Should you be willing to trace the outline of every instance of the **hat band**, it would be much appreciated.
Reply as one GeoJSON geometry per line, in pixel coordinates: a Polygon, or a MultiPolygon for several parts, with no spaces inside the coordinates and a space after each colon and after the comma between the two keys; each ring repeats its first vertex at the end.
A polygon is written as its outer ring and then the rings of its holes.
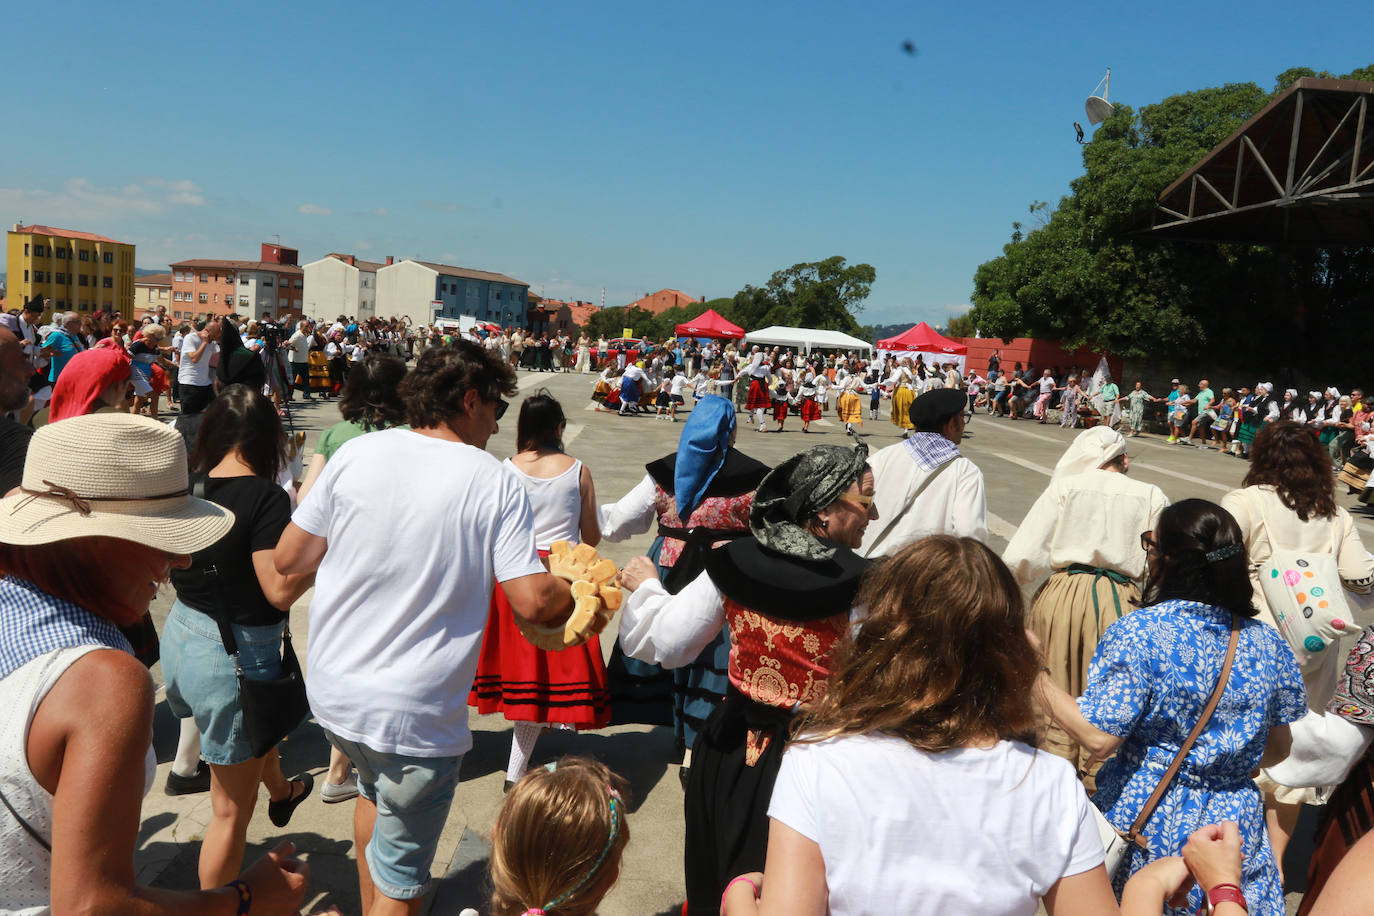
{"type": "Polygon", "coordinates": [[[28,496],[17,503],[10,513],[13,514],[36,499],[45,498],[61,500],[67,502],[84,517],[88,517],[92,512],[91,502],[137,502],[156,501],[190,495],[190,488],[184,488],[178,491],[152,496],[126,497],[84,497],[69,488],[44,479],[42,483],[47,486],[48,490],[37,490],[24,487],[18,488],[28,496]]]}

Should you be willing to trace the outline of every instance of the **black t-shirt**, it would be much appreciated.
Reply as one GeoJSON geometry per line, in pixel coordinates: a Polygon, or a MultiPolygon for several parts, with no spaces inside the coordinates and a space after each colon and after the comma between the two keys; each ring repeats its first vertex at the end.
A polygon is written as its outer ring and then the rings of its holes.
{"type": "MultiPolygon", "coordinates": [[[[172,571],[171,579],[180,601],[212,617],[218,617],[215,587],[221,588],[223,606],[232,623],[242,626],[264,626],[280,622],[284,614],[268,602],[262,591],[252,560],[254,551],[274,549],[290,518],[290,500],[280,484],[255,476],[207,479],[204,497],[233,512],[236,518],[229,532],[213,545],[193,555],[189,569],[172,571]],[[218,575],[206,572],[212,567],[218,575]]],[[[191,477],[192,485],[203,476],[198,474],[191,477]]]]}
{"type": "Polygon", "coordinates": [[[0,495],[21,484],[28,446],[34,430],[7,417],[0,417],[0,495]]]}

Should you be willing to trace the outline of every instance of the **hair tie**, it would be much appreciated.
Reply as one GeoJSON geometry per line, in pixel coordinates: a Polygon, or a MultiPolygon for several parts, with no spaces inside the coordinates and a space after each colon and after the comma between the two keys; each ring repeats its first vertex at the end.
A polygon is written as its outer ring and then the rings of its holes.
{"type": "Polygon", "coordinates": [[[1231,544],[1206,552],[1205,557],[1208,562],[1218,562],[1242,554],[1244,550],[1243,546],[1239,544],[1231,544]]]}
{"type": "Polygon", "coordinates": [[[546,916],[546,911],[541,908],[529,908],[522,913],[521,916],[546,916]]]}
{"type": "MultiPolygon", "coordinates": [[[[617,803],[624,805],[620,793],[611,786],[606,786],[611,822],[607,840],[600,854],[587,873],[569,890],[545,905],[545,909],[550,909],[568,901],[593,879],[613,848],[619,833],[620,815],[617,803]]],[[[523,916],[543,916],[544,910],[527,911],[523,916]]]]}

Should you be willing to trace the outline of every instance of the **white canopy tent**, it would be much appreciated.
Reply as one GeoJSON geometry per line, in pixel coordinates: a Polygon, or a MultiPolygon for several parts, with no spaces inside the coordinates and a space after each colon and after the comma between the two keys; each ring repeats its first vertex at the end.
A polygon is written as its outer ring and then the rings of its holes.
{"type": "Polygon", "coordinates": [[[745,340],[746,344],[771,345],[789,347],[810,353],[813,348],[847,350],[859,350],[871,353],[873,348],[872,344],[839,331],[772,326],[756,331],[752,331],[747,334],[745,340]]]}

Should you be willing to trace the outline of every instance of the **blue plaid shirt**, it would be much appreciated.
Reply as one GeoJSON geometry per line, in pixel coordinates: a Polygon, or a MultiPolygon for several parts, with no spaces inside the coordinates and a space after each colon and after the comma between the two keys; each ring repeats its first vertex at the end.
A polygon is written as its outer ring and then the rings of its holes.
{"type": "Polygon", "coordinates": [[[71,602],[49,595],[30,583],[14,577],[0,577],[0,679],[7,676],[30,661],[60,648],[94,645],[118,649],[132,653],[132,646],[114,624],[71,602]]]}
{"type": "Polygon", "coordinates": [[[961,455],[958,446],[937,432],[913,431],[904,442],[917,464],[925,471],[930,471],[961,455]]]}

